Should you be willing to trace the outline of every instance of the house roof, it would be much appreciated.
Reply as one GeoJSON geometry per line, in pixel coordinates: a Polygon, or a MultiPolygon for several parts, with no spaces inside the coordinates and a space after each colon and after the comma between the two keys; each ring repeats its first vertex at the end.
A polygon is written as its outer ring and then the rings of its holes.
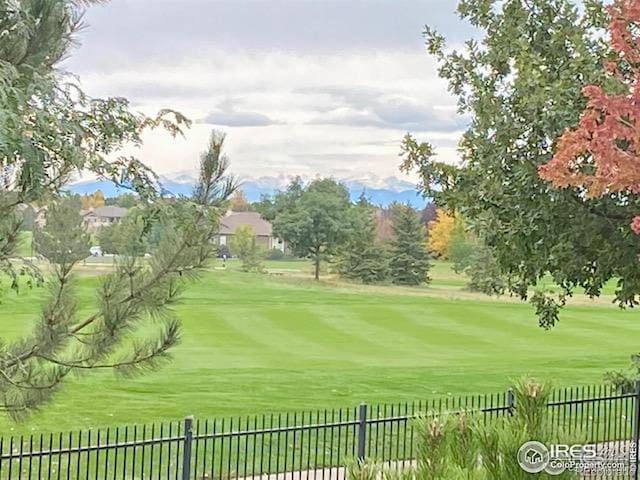
{"type": "Polygon", "coordinates": [[[90,214],[103,218],[121,218],[125,216],[128,210],[128,209],[116,206],[105,206],[101,207],[93,208],[81,211],[82,217],[90,214]]]}
{"type": "Polygon", "coordinates": [[[234,234],[238,227],[248,225],[252,228],[257,236],[272,236],[272,225],[261,217],[259,213],[255,212],[231,212],[222,218],[220,222],[220,227],[219,234],[228,235],[234,234]]]}

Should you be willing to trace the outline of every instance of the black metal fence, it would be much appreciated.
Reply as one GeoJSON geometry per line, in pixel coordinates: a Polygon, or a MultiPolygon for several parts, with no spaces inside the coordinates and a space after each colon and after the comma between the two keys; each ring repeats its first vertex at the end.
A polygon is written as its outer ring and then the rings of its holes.
{"type": "MultiPolygon", "coordinates": [[[[415,458],[415,436],[413,419],[422,414],[462,411],[472,412],[488,422],[509,412],[514,405],[511,391],[498,394],[447,398],[421,402],[360,406],[351,408],[194,421],[191,417],[177,422],[61,434],[42,434],[26,437],[0,437],[0,479],[84,479],[107,480],[132,479],[222,479],[263,477],[278,480],[343,479],[345,461],[356,458],[372,458],[397,466],[415,458]]],[[[579,432],[584,443],[594,443],[624,452],[639,436],[640,388],[634,393],[623,393],[605,386],[555,390],[548,405],[550,420],[553,426],[568,432],[579,432]]],[[[637,461],[633,453],[627,453],[626,461],[635,465],[637,461]]]]}

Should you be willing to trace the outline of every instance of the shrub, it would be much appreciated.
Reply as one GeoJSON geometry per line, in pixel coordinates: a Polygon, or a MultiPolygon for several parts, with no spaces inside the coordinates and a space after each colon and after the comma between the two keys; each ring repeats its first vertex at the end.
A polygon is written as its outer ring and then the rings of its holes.
{"type": "MultiPolygon", "coordinates": [[[[378,463],[371,461],[348,465],[346,477],[350,480],[386,479],[399,478],[421,480],[521,480],[530,479],[533,475],[526,472],[518,464],[518,451],[526,441],[537,440],[544,444],[555,443],[574,444],[582,440],[580,433],[574,433],[572,437],[561,432],[553,432],[547,405],[550,395],[550,390],[547,385],[529,379],[519,381],[514,388],[514,407],[511,413],[485,423],[481,418],[474,418],[472,412],[460,412],[447,414],[429,413],[417,419],[414,425],[417,433],[416,465],[402,469],[401,473],[394,476],[378,463]]],[[[566,471],[554,474],[543,472],[535,476],[542,480],[565,480],[578,478],[575,473],[566,471]]]]}
{"type": "Polygon", "coordinates": [[[469,232],[456,228],[452,234],[449,249],[449,257],[453,264],[453,271],[464,274],[468,277],[467,289],[489,295],[500,295],[504,293],[508,285],[507,278],[503,274],[496,260],[493,250],[482,241],[474,236],[469,232]]]}
{"type": "Polygon", "coordinates": [[[273,248],[268,252],[267,256],[267,260],[282,260],[286,257],[285,256],[284,252],[279,249],[275,248],[273,248]]]}
{"type": "Polygon", "coordinates": [[[249,225],[238,227],[231,239],[231,249],[234,254],[237,255],[241,262],[241,270],[249,272],[262,272],[264,269],[263,263],[264,253],[260,246],[257,244],[254,231],[249,225]]]}
{"type": "Polygon", "coordinates": [[[217,248],[217,257],[220,258],[229,258],[231,257],[231,253],[229,247],[226,245],[219,245],[217,248]]]}

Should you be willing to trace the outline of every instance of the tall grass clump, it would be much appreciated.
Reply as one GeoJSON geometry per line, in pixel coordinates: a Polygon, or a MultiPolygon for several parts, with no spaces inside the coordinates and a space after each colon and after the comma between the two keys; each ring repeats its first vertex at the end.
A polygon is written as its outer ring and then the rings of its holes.
{"type": "MultiPolygon", "coordinates": [[[[549,418],[547,404],[551,394],[550,386],[531,379],[522,379],[514,387],[514,407],[499,418],[483,418],[482,413],[471,411],[448,412],[443,414],[431,412],[418,417],[414,424],[416,435],[416,459],[410,464],[392,467],[372,460],[359,461],[347,467],[347,480],[394,480],[398,479],[425,480],[523,480],[532,478],[532,474],[525,472],[518,463],[518,451],[524,443],[534,440],[547,445],[554,443],[581,443],[580,434],[567,435],[561,430],[553,428],[549,418]]],[[[578,478],[575,473],[542,472],[535,475],[539,480],[566,480],[578,478]]]]}

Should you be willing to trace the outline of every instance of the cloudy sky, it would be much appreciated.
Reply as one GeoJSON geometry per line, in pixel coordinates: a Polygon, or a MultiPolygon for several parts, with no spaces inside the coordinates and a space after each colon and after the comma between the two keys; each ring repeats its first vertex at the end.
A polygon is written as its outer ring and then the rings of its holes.
{"type": "Polygon", "coordinates": [[[470,28],[455,16],[455,0],[153,0],[115,0],[88,9],[80,46],[63,66],[79,76],[85,90],[93,96],[126,95],[138,110],[151,113],[165,107],[177,109],[195,121],[185,139],[172,139],[165,134],[151,133],[137,155],[161,173],[195,169],[211,128],[223,129],[228,135],[228,151],[235,173],[244,176],[279,175],[334,175],[340,177],[357,176],[366,173],[382,176],[401,176],[397,170],[399,143],[407,130],[435,144],[441,157],[454,162],[456,155],[455,145],[466,122],[455,113],[455,103],[436,74],[435,64],[426,53],[421,33],[425,24],[434,25],[456,44],[473,34],[470,28]]]}

